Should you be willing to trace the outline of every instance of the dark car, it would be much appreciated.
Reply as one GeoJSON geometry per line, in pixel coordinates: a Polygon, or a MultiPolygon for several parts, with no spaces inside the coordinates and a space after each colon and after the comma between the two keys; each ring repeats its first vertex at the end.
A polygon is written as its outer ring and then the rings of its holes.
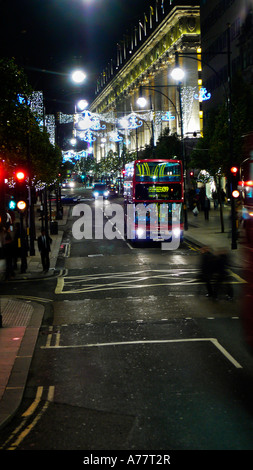
{"type": "Polygon", "coordinates": [[[106,199],[109,197],[109,191],[107,185],[102,183],[95,183],[93,187],[93,189],[92,193],[94,198],[102,197],[106,199]]]}
{"type": "Polygon", "coordinates": [[[117,186],[113,184],[110,184],[108,185],[109,197],[117,197],[119,195],[119,191],[117,186]]]}

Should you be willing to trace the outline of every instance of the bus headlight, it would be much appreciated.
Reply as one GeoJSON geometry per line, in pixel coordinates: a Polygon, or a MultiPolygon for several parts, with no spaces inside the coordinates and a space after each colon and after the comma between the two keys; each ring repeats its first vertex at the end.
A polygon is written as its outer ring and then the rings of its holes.
{"type": "Polygon", "coordinates": [[[109,191],[106,191],[103,193],[106,198],[109,194],[109,191]]]}
{"type": "Polygon", "coordinates": [[[94,194],[93,192],[94,197],[98,197],[99,195],[99,193],[95,191],[94,194]]]}
{"type": "Polygon", "coordinates": [[[180,234],[181,232],[179,227],[175,228],[172,230],[173,235],[175,238],[179,238],[180,236],[180,234]]]}
{"type": "Polygon", "coordinates": [[[141,238],[142,237],[144,233],[144,229],[140,228],[139,227],[136,231],[136,234],[138,238],[141,238]]]}

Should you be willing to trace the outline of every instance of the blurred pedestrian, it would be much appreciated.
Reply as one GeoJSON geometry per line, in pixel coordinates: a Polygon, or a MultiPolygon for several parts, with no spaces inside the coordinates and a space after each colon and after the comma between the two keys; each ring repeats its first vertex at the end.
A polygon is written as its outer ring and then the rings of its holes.
{"type": "Polygon", "coordinates": [[[213,190],[212,192],[212,196],[214,203],[214,209],[216,210],[218,207],[218,195],[216,190],[213,190]]]}
{"type": "Polygon", "coordinates": [[[224,203],[226,202],[226,194],[224,190],[225,189],[221,189],[220,194],[222,204],[224,207],[224,203]]]}
{"type": "Polygon", "coordinates": [[[18,221],[15,225],[14,229],[13,240],[13,267],[15,271],[18,267],[17,263],[19,258],[21,258],[21,254],[20,233],[20,224],[18,221]]]}
{"type": "Polygon", "coordinates": [[[8,280],[14,277],[15,273],[14,274],[13,263],[13,241],[10,232],[7,231],[4,241],[3,249],[4,257],[6,265],[5,276],[5,280],[8,280]]]}
{"type": "Polygon", "coordinates": [[[41,256],[41,260],[43,269],[44,272],[48,272],[50,265],[50,261],[49,254],[51,250],[51,246],[52,240],[48,234],[46,234],[45,229],[41,229],[41,234],[38,238],[38,248],[41,256]]]}
{"type": "Polygon", "coordinates": [[[214,284],[214,298],[217,299],[222,291],[225,291],[226,296],[227,300],[233,300],[233,288],[230,282],[229,277],[228,268],[229,270],[229,258],[227,250],[222,249],[217,252],[215,256],[215,261],[214,284]]]}
{"type": "Polygon", "coordinates": [[[209,220],[209,215],[210,205],[210,201],[208,197],[206,196],[205,195],[204,204],[204,210],[205,220],[209,220]]]}
{"type": "Polygon", "coordinates": [[[214,270],[215,259],[213,254],[211,250],[208,246],[204,246],[201,250],[201,257],[200,270],[201,274],[200,276],[200,280],[205,283],[207,291],[207,292],[206,296],[211,297],[213,297],[213,293],[212,282],[214,270]]]}

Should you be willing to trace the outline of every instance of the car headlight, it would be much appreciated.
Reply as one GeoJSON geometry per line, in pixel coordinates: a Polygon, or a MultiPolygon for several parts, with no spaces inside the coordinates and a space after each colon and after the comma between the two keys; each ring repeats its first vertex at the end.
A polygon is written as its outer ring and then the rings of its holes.
{"type": "Polygon", "coordinates": [[[69,185],[72,189],[75,185],[75,183],[74,182],[70,182],[69,185]]]}

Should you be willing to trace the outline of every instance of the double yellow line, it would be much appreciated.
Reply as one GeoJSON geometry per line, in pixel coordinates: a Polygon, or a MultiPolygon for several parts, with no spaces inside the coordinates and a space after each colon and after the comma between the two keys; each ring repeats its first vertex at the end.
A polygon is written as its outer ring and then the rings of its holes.
{"type": "Polygon", "coordinates": [[[42,400],[43,390],[43,386],[38,386],[36,396],[32,404],[28,408],[22,415],[22,420],[19,426],[17,426],[9,437],[0,448],[0,450],[6,449],[7,450],[15,450],[36,425],[43,415],[54,398],[55,386],[50,386],[47,394],[47,398],[43,406],[31,422],[29,424],[28,422],[33,416],[37,408],[40,404],[42,400]]]}
{"type": "MultiPolygon", "coordinates": [[[[47,337],[46,348],[53,346],[51,345],[54,333],[53,332],[53,326],[50,326],[49,329],[50,332],[47,337]]],[[[58,347],[60,343],[60,334],[58,331],[55,335],[55,347],[58,347]]]]}

